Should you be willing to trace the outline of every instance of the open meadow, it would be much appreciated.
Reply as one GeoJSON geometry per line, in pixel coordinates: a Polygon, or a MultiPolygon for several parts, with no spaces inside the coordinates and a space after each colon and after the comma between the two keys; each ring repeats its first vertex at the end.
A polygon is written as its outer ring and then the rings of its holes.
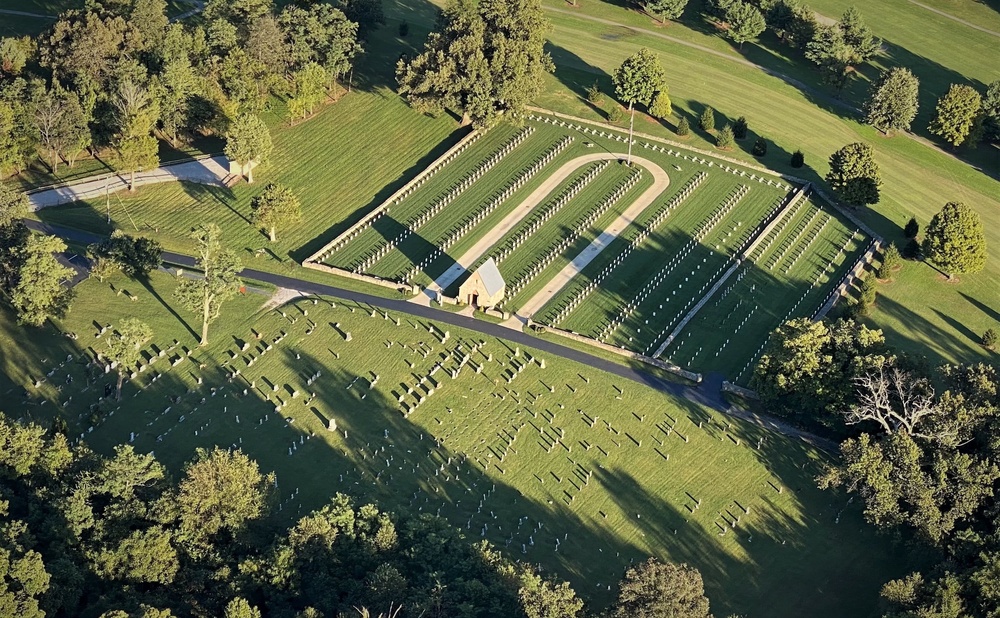
{"type": "Polygon", "coordinates": [[[80,283],[77,301],[67,319],[24,340],[6,312],[0,315],[4,399],[28,418],[47,424],[57,415],[67,421],[70,437],[82,436],[102,453],[125,441],[176,469],[199,447],[237,447],[277,474],[280,499],[272,516],[284,524],[322,505],[339,490],[392,509],[440,513],[473,540],[487,538],[513,558],[537,563],[572,581],[582,597],[606,604],[624,567],[648,554],[698,566],[717,614],[845,616],[870,613],[880,583],[905,571],[912,557],[875,535],[842,493],[818,491],[813,480],[828,456],[812,446],[620,378],[497,340],[356,304],[324,298],[305,298],[273,309],[263,307],[267,297],[251,293],[230,303],[212,329],[210,346],[198,348],[190,314],[173,312],[171,276],[155,272],[146,286],[118,276],[102,284],[93,279],[80,283]],[[104,344],[101,333],[109,315],[134,315],[148,322],[156,332],[118,403],[104,393],[115,377],[91,362],[104,344]]]}

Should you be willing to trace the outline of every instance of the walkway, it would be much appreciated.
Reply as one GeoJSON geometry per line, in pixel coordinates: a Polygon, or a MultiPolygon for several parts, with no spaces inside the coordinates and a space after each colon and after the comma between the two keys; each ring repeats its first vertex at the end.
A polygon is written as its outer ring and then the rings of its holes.
{"type": "MultiPolygon", "coordinates": [[[[578,157],[565,163],[528,196],[509,214],[464,254],[427,289],[432,293],[445,290],[457,280],[490,249],[512,230],[569,177],[583,166],[596,161],[625,159],[627,155],[623,153],[595,153],[578,157]]],[[[664,191],[669,183],[668,175],[656,164],[646,159],[634,156],[633,161],[650,171],[654,178],[654,185],[639,197],[630,209],[613,223],[612,227],[618,224],[628,213],[638,214],[657,196],[664,191]],[[642,208],[635,209],[640,203],[642,208]]],[[[413,300],[422,304],[428,303],[429,297],[423,296],[413,300]]],[[[590,262],[589,258],[583,265],[590,262]]],[[[611,238],[617,235],[617,230],[611,238]]],[[[603,246],[595,251],[599,252],[603,246]]]]}
{"type": "MultiPolygon", "coordinates": [[[[222,179],[228,175],[228,162],[225,157],[220,156],[166,165],[149,171],[137,173],[135,177],[135,187],[173,181],[183,181],[222,186],[222,179]]],[[[44,208],[102,196],[109,192],[116,192],[128,189],[127,175],[109,174],[96,178],[88,179],[62,186],[36,191],[29,194],[30,208],[34,211],[44,208]]]]}
{"type": "MultiPolygon", "coordinates": [[[[575,277],[624,230],[655,200],[669,187],[669,177],[660,166],[646,159],[632,155],[632,160],[649,171],[653,177],[653,185],[646,190],[587,247],[556,275],[517,312],[524,319],[529,318],[545,305],[575,277]]],[[[627,156],[622,154],[612,154],[607,156],[617,158],[627,156]]]]}
{"type": "Polygon", "coordinates": [[[54,16],[16,10],[0,9],[0,14],[5,14],[9,15],[29,17],[36,18],[54,20],[58,18],[54,16]]]}

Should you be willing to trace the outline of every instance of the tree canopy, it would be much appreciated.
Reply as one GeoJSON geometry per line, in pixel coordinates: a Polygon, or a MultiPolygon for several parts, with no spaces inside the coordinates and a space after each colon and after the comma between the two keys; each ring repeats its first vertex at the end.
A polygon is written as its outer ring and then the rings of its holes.
{"type": "Polygon", "coordinates": [[[948,202],[931,220],[925,231],[923,249],[928,259],[950,274],[957,273],[974,273],[982,271],[985,266],[987,258],[987,251],[984,226],[978,214],[964,203],[956,202],[948,202]]]}
{"type": "Polygon", "coordinates": [[[871,85],[869,97],[865,106],[865,122],[886,133],[895,130],[908,131],[918,109],[918,97],[919,81],[907,68],[896,67],[881,73],[879,79],[871,85]]]}
{"type": "Polygon", "coordinates": [[[930,132],[940,137],[954,147],[960,146],[969,140],[977,121],[980,117],[982,102],[981,95],[971,86],[956,84],[952,84],[948,91],[937,101],[935,116],[929,127],[930,132]]]}
{"type": "Polygon", "coordinates": [[[543,75],[555,69],[551,59],[543,49],[549,25],[543,14],[538,0],[482,0],[475,4],[461,0],[457,0],[446,7],[441,16],[439,29],[429,35],[422,52],[412,59],[400,59],[396,72],[400,93],[417,111],[438,114],[449,108],[460,112],[465,119],[480,127],[492,126],[501,118],[520,119],[525,108],[540,92],[543,75]]]}
{"type": "Polygon", "coordinates": [[[202,271],[201,275],[188,278],[182,277],[175,291],[178,300],[191,311],[199,314],[202,320],[201,345],[208,344],[208,327],[220,314],[223,303],[238,293],[240,284],[239,273],[242,268],[241,262],[235,252],[223,246],[221,236],[221,229],[213,222],[191,233],[197,244],[197,267],[202,271]]]}
{"type": "Polygon", "coordinates": [[[830,156],[830,169],[826,178],[837,197],[848,204],[858,206],[878,203],[880,199],[880,189],[882,182],[879,167],[874,157],[874,151],[869,145],[862,143],[853,143],[845,146],[830,156]]]}

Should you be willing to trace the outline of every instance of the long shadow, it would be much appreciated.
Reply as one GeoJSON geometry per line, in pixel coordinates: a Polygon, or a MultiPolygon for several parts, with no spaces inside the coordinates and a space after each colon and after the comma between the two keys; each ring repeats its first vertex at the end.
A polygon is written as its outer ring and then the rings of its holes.
{"type": "Polygon", "coordinates": [[[147,278],[141,278],[137,280],[150,294],[154,298],[176,319],[178,323],[182,325],[192,337],[197,339],[201,336],[191,326],[188,322],[181,317],[174,308],[172,304],[167,302],[157,291],[147,278]]]}
{"type": "Polygon", "coordinates": [[[1000,323],[1000,312],[995,309],[968,295],[963,292],[958,293],[971,304],[995,321],[1000,323]]]}
{"type": "MultiPolygon", "coordinates": [[[[902,329],[880,324],[875,325],[884,331],[888,342],[912,354],[942,358],[946,356],[959,359],[964,357],[967,352],[967,347],[961,344],[955,332],[950,332],[931,322],[919,314],[895,301],[880,295],[876,302],[879,309],[895,319],[897,323],[906,327],[902,329]]],[[[947,323],[964,336],[971,336],[967,327],[957,328],[953,319],[946,319],[947,323]]]]}
{"type": "Polygon", "coordinates": [[[595,85],[604,93],[604,99],[609,104],[614,104],[614,85],[609,74],[598,67],[590,64],[571,51],[547,41],[544,50],[550,54],[555,65],[554,75],[586,105],[604,119],[608,118],[607,113],[601,106],[595,104],[588,99],[588,89],[595,85]]]}

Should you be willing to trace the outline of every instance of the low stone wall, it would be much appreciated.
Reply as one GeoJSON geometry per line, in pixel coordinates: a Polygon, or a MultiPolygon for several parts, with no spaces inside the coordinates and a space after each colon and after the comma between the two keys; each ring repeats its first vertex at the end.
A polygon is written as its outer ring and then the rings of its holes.
{"type": "Polygon", "coordinates": [[[324,255],[328,253],[333,246],[359,229],[367,225],[369,221],[378,216],[411,188],[418,183],[426,176],[442,165],[455,151],[463,149],[468,141],[476,138],[480,134],[474,128],[454,145],[386,199],[378,206],[317,251],[307,259],[306,263],[322,261],[324,255]]]}
{"type": "Polygon", "coordinates": [[[386,280],[371,276],[356,273],[317,262],[305,261],[302,266],[315,270],[386,288],[406,294],[414,294],[413,287],[409,285],[386,280]]]}
{"type": "Polygon", "coordinates": [[[834,307],[841,297],[845,296],[855,279],[861,276],[867,265],[871,264],[875,260],[875,255],[881,251],[883,242],[881,239],[873,240],[865,252],[857,261],[851,269],[844,277],[817,312],[813,316],[813,320],[819,320],[825,317],[830,310],[834,307]]]}
{"type": "MultiPolygon", "coordinates": [[[[802,185],[807,184],[808,181],[798,177],[777,172],[761,166],[724,155],[716,151],[710,151],[688,145],[688,144],[641,132],[634,131],[632,137],[666,144],[705,156],[724,161],[749,169],[767,174],[784,180],[802,185]]],[[[589,120],[529,105],[526,109],[534,112],[544,114],[578,123],[583,123],[605,129],[627,134],[628,130],[621,127],[598,121],[589,120]]]]}
{"type": "MultiPolygon", "coordinates": [[[[541,325],[546,331],[611,353],[656,367],[697,383],[701,382],[703,378],[701,374],[689,371],[667,362],[607,344],[585,336],[558,328],[545,325],[541,325]]],[[[529,321],[529,326],[533,323],[529,321]]]]}
{"type": "Polygon", "coordinates": [[[746,399],[755,400],[759,400],[759,395],[756,391],[742,387],[728,381],[723,381],[721,391],[732,393],[746,399]]]}

